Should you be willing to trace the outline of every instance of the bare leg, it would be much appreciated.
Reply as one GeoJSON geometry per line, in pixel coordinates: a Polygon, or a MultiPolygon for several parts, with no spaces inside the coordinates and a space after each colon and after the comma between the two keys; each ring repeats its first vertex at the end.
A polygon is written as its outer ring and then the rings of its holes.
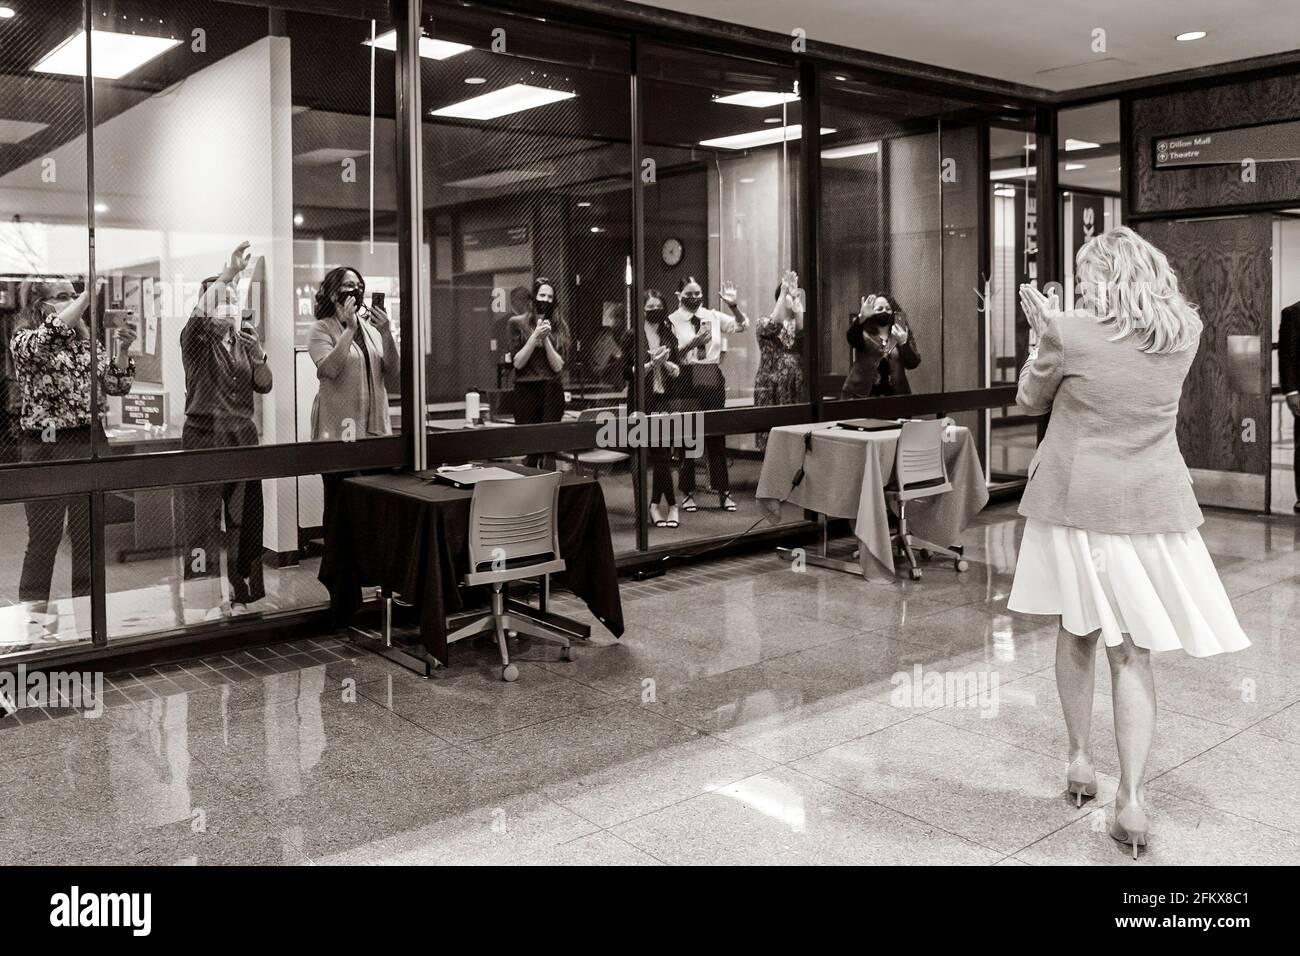
{"type": "Polygon", "coordinates": [[[1124,634],[1122,645],[1106,647],[1111,673],[1115,726],[1121,773],[1116,805],[1121,809],[1130,802],[1142,803],[1146,768],[1155,730],[1156,700],[1149,650],[1135,646],[1129,634],[1124,634]]]}
{"type": "Polygon", "coordinates": [[[1091,721],[1094,692],[1095,652],[1099,631],[1080,637],[1061,627],[1058,632],[1055,670],[1058,690],[1067,729],[1070,765],[1067,777],[1071,793],[1075,794],[1077,803],[1081,803],[1082,797],[1096,795],[1096,785],[1091,756],[1091,721]]]}

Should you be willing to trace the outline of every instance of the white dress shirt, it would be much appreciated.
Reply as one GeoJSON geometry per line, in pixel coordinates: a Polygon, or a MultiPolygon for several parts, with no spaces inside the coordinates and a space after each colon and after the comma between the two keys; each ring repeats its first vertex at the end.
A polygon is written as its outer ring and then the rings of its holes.
{"type": "Polygon", "coordinates": [[[737,332],[741,327],[734,318],[716,310],[701,306],[694,314],[700,321],[700,331],[711,328],[711,336],[706,343],[705,357],[699,358],[695,348],[687,348],[697,334],[692,321],[692,314],[683,308],[678,309],[669,316],[677,338],[683,364],[718,364],[725,345],[723,335],[737,332]]]}

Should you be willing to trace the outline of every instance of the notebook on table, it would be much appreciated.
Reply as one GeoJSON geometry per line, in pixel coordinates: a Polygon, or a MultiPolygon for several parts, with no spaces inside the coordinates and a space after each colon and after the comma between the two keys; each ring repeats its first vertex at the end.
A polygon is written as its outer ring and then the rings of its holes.
{"type": "Polygon", "coordinates": [[[435,470],[432,480],[441,482],[459,488],[472,488],[477,482],[485,480],[512,479],[522,477],[518,473],[494,466],[459,466],[450,468],[442,468],[435,470]]]}
{"type": "Polygon", "coordinates": [[[891,430],[896,430],[901,427],[902,421],[898,419],[859,418],[855,419],[840,421],[837,427],[850,430],[868,432],[891,430]]]}

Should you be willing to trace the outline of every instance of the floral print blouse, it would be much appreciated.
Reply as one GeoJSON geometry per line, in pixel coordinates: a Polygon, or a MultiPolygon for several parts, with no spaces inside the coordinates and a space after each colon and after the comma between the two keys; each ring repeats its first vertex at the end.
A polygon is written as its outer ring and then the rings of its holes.
{"type": "MultiPolygon", "coordinates": [[[[21,426],[24,430],[37,432],[51,426],[58,430],[84,427],[90,424],[90,388],[91,342],[78,337],[75,329],[56,320],[54,316],[47,316],[37,327],[18,331],[12,339],[12,352],[21,391],[21,426]]],[[[101,352],[98,364],[100,417],[107,410],[107,395],[126,395],[134,384],[135,364],[131,358],[125,371],[112,366],[108,353],[101,352]]]]}

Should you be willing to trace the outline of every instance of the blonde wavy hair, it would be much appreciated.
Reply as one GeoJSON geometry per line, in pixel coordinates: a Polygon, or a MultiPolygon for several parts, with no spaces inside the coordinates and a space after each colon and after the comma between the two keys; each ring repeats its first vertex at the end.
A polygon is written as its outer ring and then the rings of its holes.
{"type": "Polygon", "coordinates": [[[1188,301],[1179,289],[1178,279],[1164,254],[1128,227],[1117,227],[1094,238],[1081,247],[1076,257],[1076,275],[1086,308],[1094,313],[1098,321],[1114,328],[1113,341],[1134,335],[1138,349],[1147,353],[1173,353],[1195,348],[1200,338],[1202,323],[1196,306],[1188,301]]]}

